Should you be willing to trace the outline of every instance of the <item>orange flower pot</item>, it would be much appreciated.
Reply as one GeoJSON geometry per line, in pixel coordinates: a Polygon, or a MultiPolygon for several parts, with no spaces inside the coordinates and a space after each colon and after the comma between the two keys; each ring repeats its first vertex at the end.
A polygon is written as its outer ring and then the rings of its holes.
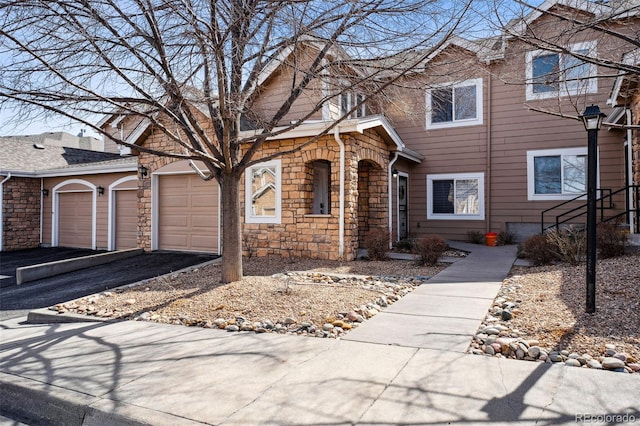
{"type": "Polygon", "coordinates": [[[489,246],[496,246],[497,244],[497,233],[493,232],[489,232],[485,234],[486,245],[489,246]]]}

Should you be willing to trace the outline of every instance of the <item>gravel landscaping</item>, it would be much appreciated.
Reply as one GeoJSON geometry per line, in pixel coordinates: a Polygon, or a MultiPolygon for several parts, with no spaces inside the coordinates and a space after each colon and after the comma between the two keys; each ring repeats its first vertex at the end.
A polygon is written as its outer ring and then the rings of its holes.
{"type": "MultiPolygon", "coordinates": [[[[404,260],[336,262],[296,258],[256,257],[244,260],[245,277],[242,281],[224,285],[219,283],[220,267],[216,264],[153,279],[131,287],[88,297],[49,308],[60,313],[71,312],[113,319],[144,320],[165,323],[240,331],[290,333],[319,337],[337,338],[408,293],[448,266],[443,263],[433,267],[421,267],[404,260]]],[[[597,313],[585,314],[585,267],[562,264],[538,267],[514,267],[506,279],[469,349],[472,353],[542,362],[561,362],[571,366],[601,368],[630,373],[640,371],[640,254],[636,251],[623,257],[597,261],[597,313]]]]}

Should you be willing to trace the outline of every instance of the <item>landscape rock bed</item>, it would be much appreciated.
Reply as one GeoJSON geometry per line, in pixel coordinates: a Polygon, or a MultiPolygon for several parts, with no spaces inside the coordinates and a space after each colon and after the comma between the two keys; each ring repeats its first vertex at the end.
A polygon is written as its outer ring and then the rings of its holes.
{"type": "Polygon", "coordinates": [[[619,258],[598,261],[597,290],[597,310],[595,314],[585,314],[584,309],[585,285],[585,266],[556,265],[513,269],[513,275],[504,280],[500,290],[477,333],[474,337],[468,351],[475,354],[549,363],[561,363],[567,366],[608,370],[631,374],[640,372],[640,319],[640,290],[638,286],[640,274],[637,253],[619,258]]]}
{"type": "MultiPolygon", "coordinates": [[[[142,289],[132,288],[106,292],[49,308],[61,314],[68,312],[94,316],[106,319],[125,319],[181,325],[223,329],[231,332],[240,331],[263,333],[267,332],[286,333],[325,338],[338,338],[398,300],[429,279],[430,275],[418,275],[410,277],[343,274],[318,271],[276,273],[269,277],[245,277],[242,284],[215,285],[213,291],[228,293],[218,298],[212,297],[213,292],[192,292],[190,286],[183,285],[189,274],[177,274],[154,281],[142,289]],[[243,306],[236,309],[228,309],[229,300],[236,297],[244,297],[243,306]],[[285,307],[288,299],[312,300],[308,303],[295,307],[285,307]],[[164,303],[154,293],[158,286],[164,287],[164,303]],[[263,301],[260,306],[250,306],[254,300],[263,301]],[[205,307],[198,308],[203,298],[207,302],[205,307]],[[229,290],[236,290],[229,296],[229,290]],[[162,307],[155,310],[149,307],[162,307]]],[[[386,269],[393,271],[401,264],[409,266],[407,262],[388,261],[386,269]]],[[[440,270],[444,267],[421,269],[427,272],[440,270]]]]}

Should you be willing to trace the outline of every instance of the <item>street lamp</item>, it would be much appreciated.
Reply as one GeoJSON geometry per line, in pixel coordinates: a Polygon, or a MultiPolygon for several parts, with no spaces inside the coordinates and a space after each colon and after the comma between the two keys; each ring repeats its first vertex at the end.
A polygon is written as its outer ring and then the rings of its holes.
{"type": "Polygon", "coordinates": [[[586,313],[594,313],[596,309],[595,297],[596,271],[596,202],[597,182],[596,178],[597,172],[597,146],[598,132],[602,123],[603,119],[606,115],[600,111],[599,106],[593,105],[587,107],[581,116],[585,127],[588,133],[588,144],[587,185],[587,243],[586,300],[586,313]]]}

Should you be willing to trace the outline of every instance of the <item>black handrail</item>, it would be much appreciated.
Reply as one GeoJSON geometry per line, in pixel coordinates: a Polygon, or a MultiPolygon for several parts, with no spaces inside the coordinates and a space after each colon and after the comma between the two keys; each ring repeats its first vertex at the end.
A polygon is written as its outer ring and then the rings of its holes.
{"type": "MultiPolygon", "coordinates": [[[[586,208],[587,204],[586,203],[578,206],[561,214],[556,216],[555,220],[555,224],[545,227],[544,217],[546,213],[559,208],[586,196],[586,192],[585,194],[581,194],[569,200],[563,202],[541,212],[541,233],[544,233],[547,229],[558,228],[562,224],[566,223],[576,218],[586,214],[586,210],[563,220],[559,219],[563,217],[586,208]]],[[[611,198],[612,190],[608,188],[601,188],[596,190],[601,194],[608,191],[608,194],[597,199],[600,204],[599,208],[601,219],[604,218],[604,209],[609,209],[614,207],[611,198]],[[609,198],[609,206],[605,207],[604,202],[604,198],[609,198]]]]}
{"type": "MultiPolygon", "coordinates": [[[[602,192],[608,192],[596,200],[599,204],[598,208],[600,212],[600,222],[607,222],[618,218],[624,215],[628,215],[633,211],[636,217],[634,222],[629,225],[634,227],[634,233],[640,233],[640,185],[629,185],[614,191],[607,189],[598,189],[602,192]],[[630,206],[614,216],[604,216],[604,209],[613,209],[613,196],[625,191],[625,205],[629,197],[631,189],[633,192],[635,203],[638,207],[634,208],[630,206]],[[605,205],[605,200],[608,200],[608,205],[605,205]]],[[[545,210],[541,214],[541,229],[543,234],[547,229],[557,228],[561,225],[581,216],[586,215],[586,203],[560,214],[556,216],[555,224],[545,228],[544,216],[547,213],[579,199],[586,195],[582,194],[578,196],[545,210]],[[562,217],[580,211],[580,212],[562,220],[562,217]]]]}

